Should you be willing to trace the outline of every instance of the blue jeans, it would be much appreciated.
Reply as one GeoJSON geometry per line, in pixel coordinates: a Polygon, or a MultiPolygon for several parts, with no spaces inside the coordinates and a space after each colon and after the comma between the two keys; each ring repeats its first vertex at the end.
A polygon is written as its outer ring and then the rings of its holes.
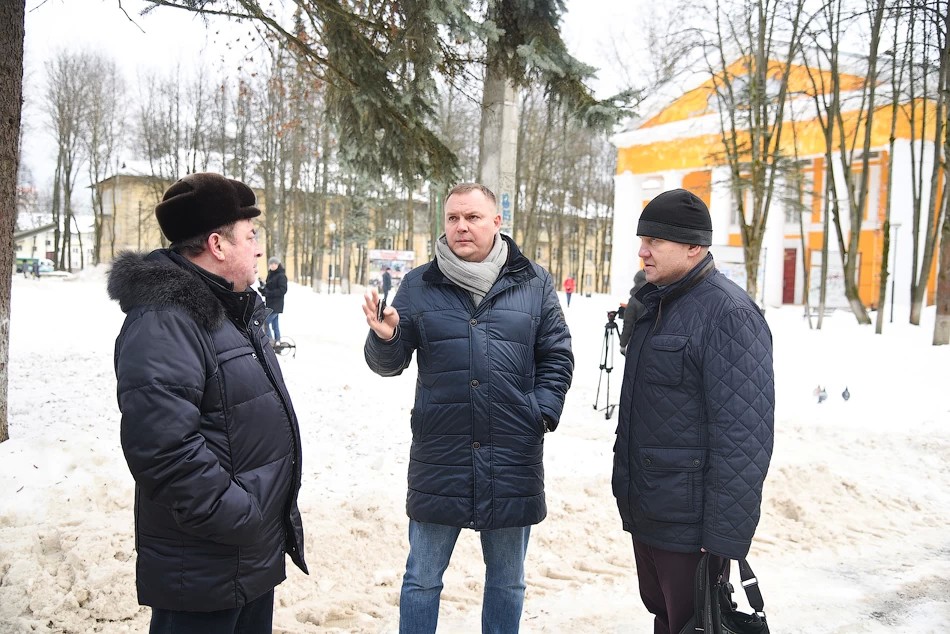
{"type": "Polygon", "coordinates": [[[188,612],[153,608],[149,634],[271,634],[273,613],[274,590],[267,593],[241,607],[211,612],[188,612]]]}
{"type": "MultiPolygon", "coordinates": [[[[435,632],[438,620],[443,575],[448,565],[461,528],[420,522],[410,519],[409,528],[410,551],[400,596],[400,634],[427,634],[435,632]]],[[[482,634],[508,634],[518,632],[524,602],[525,584],[524,563],[530,532],[530,526],[479,532],[486,572],[482,611],[482,634]]]]}
{"type": "Polygon", "coordinates": [[[265,318],[265,326],[268,336],[275,342],[280,340],[280,332],[278,320],[279,316],[279,313],[273,312],[265,318]]]}

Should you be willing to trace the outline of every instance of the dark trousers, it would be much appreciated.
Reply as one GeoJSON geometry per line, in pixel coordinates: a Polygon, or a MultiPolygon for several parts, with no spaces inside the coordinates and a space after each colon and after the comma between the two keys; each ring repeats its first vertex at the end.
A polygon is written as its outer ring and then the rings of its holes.
{"type": "Polygon", "coordinates": [[[272,630],[274,591],[271,591],[241,607],[211,612],[193,612],[177,611],[153,608],[149,634],[271,634],[272,630]]]}
{"type": "MultiPolygon", "coordinates": [[[[633,544],[641,598],[648,611],[655,615],[654,624],[654,634],[678,634],[694,614],[694,589],[696,569],[703,552],[686,553],[672,552],[647,545],[634,539],[633,544]]],[[[724,559],[711,555],[709,568],[711,579],[717,579],[723,566],[724,559]]],[[[724,560],[727,566],[723,575],[726,580],[729,576],[728,560],[724,560]]]]}

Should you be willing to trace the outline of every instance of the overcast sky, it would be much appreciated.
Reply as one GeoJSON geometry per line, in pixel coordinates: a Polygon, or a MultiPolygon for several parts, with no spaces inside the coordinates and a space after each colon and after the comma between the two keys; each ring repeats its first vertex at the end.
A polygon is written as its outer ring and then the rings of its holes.
{"type": "MultiPolygon", "coordinates": [[[[44,62],[61,50],[101,50],[114,57],[126,71],[126,80],[135,82],[137,70],[150,69],[165,72],[179,64],[186,68],[200,59],[207,68],[237,67],[248,50],[251,28],[213,19],[207,26],[197,15],[170,8],[158,8],[145,17],[138,14],[148,4],[141,0],[27,0],[24,86],[26,99],[23,159],[41,189],[48,187],[55,164],[55,148],[49,134],[42,129],[44,116],[40,104],[43,88],[44,62]]],[[[641,0],[568,0],[562,27],[563,35],[574,55],[592,66],[613,65],[613,40],[630,41],[627,37],[645,3],[641,0]]],[[[619,75],[608,67],[601,70],[592,86],[600,97],[608,96],[619,90],[619,75]]]]}

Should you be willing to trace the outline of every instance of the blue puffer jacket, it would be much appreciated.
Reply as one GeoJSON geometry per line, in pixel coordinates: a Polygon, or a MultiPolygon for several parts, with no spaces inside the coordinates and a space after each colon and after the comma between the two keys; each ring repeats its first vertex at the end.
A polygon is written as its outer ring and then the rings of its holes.
{"type": "Polygon", "coordinates": [[[747,555],[759,518],[763,483],[769,466],[773,443],[774,389],[771,334],[763,316],[745,291],[716,271],[711,254],[682,280],[661,289],[649,283],[636,294],[647,310],[636,323],[628,348],[620,403],[612,485],[625,529],[641,542],[673,552],[697,552],[702,547],[717,555],[738,559],[747,555]]]}
{"type": "Polygon", "coordinates": [[[136,577],[139,603],[168,610],[206,612],[239,607],[274,589],[285,577],[285,553],[306,573],[303,551],[304,538],[297,500],[301,479],[300,438],[297,420],[276,359],[263,330],[265,308],[255,291],[232,292],[223,279],[202,271],[177,254],[160,249],[146,256],[125,252],[114,261],[108,284],[109,293],[128,315],[114,347],[123,452],[135,481],[136,577]]]}
{"type": "Polygon", "coordinates": [[[546,517],[542,459],[546,417],[551,428],[557,424],[572,377],[573,361],[570,336],[549,272],[525,258],[507,237],[510,257],[494,285],[476,308],[470,294],[447,279],[434,261],[413,270],[404,278],[392,303],[401,318],[394,341],[384,343],[371,331],[364,346],[368,367],[382,376],[397,376],[409,365],[414,351],[418,351],[418,372],[414,408],[411,416],[412,440],[408,478],[407,514],[416,521],[485,530],[534,525],[546,517]]]}

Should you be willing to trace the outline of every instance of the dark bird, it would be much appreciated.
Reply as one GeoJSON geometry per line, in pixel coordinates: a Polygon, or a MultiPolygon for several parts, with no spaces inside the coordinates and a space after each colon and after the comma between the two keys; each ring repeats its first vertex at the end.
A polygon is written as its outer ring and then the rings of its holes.
{"type": "Polygon", "coordinates": [[[827,398],[827,393],[825,389],[826,388],[821,387],[818,393],[818,402],[819,404],[826,400],[827,398]]]}
{"type": "Polygon", "coordinates": [[[846,401],[848,401],[850,397],[850,393],[847,387],[846,387],[842,393],[842,398],[846,401]]]}

